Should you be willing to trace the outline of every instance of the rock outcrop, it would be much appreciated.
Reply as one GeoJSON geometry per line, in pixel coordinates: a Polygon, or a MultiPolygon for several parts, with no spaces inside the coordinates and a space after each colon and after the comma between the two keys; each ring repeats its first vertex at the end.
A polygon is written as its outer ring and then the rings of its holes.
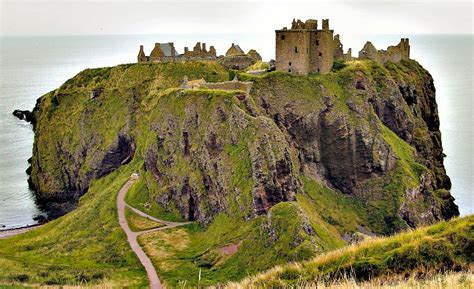
{"type": "Polygon", "coordinates": [[[51,207],[52,203],[58,204],[60,214],[72,209],[91,181],[111,172],[137,155],[143,159],[143,170],[147,193],[163,210],[175,213],[186,219],[208,224],[221,212],[249,219],[269,212],[276,204],[295,200],[297,195],[304,192],[301,176],[308,177],[333,190],[338,190],[362,203],[370,229],[378,233],[388,233],[408,227],[431,223],[457,215],[458,211],[449,192],[450,182],[445,172],[433,81],[429,73],[414,61],[380,64],[369,61],[360,61],[332,74],[309,77],[276,72],[257,77],[241,74],[238,79],[254,82],[248,97],[242,97],[242,92],[199,89],[177,89],[185,74],[190,80],[204,78],[208,83],[229,80],[229,74],[218,63],[176,63],[141,65],[129,65],[85,71],[67,82],[60,88],[42,97],[33,112],[37,121],[32,163],[31,181],[39,200],[51,207]],[[104,91],[98,99],[90,100],[88,96],[92,87],[103,87],[104,91]]]}
{"type": "Polygon", "coordinates": [[[15,109],[12,114],[16,117],[21,120],[24,120],[30,123],[35,124],[35,120],[34,115],[31,111],[27,110],[23,110],[15,109]]]}

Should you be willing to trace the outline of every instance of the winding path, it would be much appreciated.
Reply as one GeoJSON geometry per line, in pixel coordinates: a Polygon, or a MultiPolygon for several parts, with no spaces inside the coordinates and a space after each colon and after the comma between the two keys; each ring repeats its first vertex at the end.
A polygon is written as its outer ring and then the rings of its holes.
{"type": "Polygon", "coordinates": [[[125,203],[125,198],[126,194],[135,181],[140,177],[136,174],[132,174],[130,178],[120,190],[117,199],[117,206],[119,223],[121,227],[125,232],[127,236],[127,239],[132,249],[135,253],[146,270],[150,283],[150,288],[155,289],[159,289],[163,288],[155,269],[150,259],[138,243],[137,238],[139,235],[152,232],[189,224],[192,222],[171,222],[156,218],[145,213],[125,203]],[[141,216],[160,223],[164,224],[165,226],[138,232],[131,231],[125,216],[125,210],[126,206],[137,214],[141,216]]]}

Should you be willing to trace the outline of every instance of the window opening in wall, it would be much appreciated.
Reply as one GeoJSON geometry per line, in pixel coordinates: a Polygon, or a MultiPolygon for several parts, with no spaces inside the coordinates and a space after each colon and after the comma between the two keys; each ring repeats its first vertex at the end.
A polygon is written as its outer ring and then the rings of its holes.
{"type": "Polygon", "coordinates": [[[293,65],[292,64],[292,62],[289,62],[289,66],[293,65]]]}
{"type": "Polygon", "coordinates": [[[321,53],[320,51],[319,56],[322,56],[322,52],[321,53]]]}
{"type": "Polygon", "coordinates": [[[285,40],[285,35],[281,35],[281,40],[285,40]]]}
{"type": "Polygon", "coordinates": [[[298,48],[299,47],[295,46],[295,53],[298,53],[298,48]]]}

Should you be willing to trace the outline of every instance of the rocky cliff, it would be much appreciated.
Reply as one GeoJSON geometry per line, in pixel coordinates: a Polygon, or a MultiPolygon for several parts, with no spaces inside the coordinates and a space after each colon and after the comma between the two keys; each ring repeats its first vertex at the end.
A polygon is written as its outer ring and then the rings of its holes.
{"type": "MultiPolygon", "coordinates": [[[[83,71],[56,90],[40,98],[34,110],[35,134],[30,182],[39,200],[58,215],[73,209],[87,189],[91,181],[107,174],[133,158],[143,160],[144,193],[153,205],[168,213],[206,225],[211,223],[216,215],[223,213],[247,220],[266,214],[279,202],[299,201],[298,196],[306,195],[305,184],[309,179],[337,195],[341,192],[359,205],[354,211],[368,230],[384,234],[457,216],[458,211],[449,192],[450,182],[443,165],[443,156],[433,81],[429,73],[414,61],[380,64],[368,61],[359,61],[326,75],[296,76],[279,72],[272,72],[258,77],[240,73],[238,78],[254,82],[250,95],[242,97],[242,92],[200,89],[184,90],[177,88],[185,75],[190,79],[204,78],[208,82],[228,80],[230,75],[220,64],[196,63],[136,64],[83,71]],[[92,90],[99,92],[91,98],[92,90]]],[[[348,230],[342,221],[324,219],[343,233],[348,230]]],[[[325,207],[314,200],[314,207],[325,207]]],[[[305,230],[309,236],[316,234],[311,230],[305,230]]]]}

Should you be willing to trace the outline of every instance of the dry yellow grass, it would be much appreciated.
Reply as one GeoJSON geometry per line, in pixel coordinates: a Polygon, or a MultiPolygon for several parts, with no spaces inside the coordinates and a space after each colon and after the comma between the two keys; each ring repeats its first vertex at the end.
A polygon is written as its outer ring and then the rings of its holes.
{"type": "MultiPolygon", "coordinates": [[[[306,288],[329,289],[347,289],[351,288],[364,289],[423,289],[469,289],[474,288],[474,274],[471,272],[452,272],[448,273],[441,273],[422,279],[418,279],[414,277],[406,278],[396,277],[388,279],[375,279],[368,282],[357,282],[352,279],[348,279],[332,283],[305,283],[294,286],[282,287],[285,288],[306,288]]],[[[230,283],[224,288],[233,289],[240,289],[261,288],[259,287],[243,283],[230,283]]]]}
{"type": "Polygon", "coordinates": [[[185,249],[190,242],[188,234],[184,229],[179,228],[179,229],[166,230],[149,233],[139,236],[139,243],[143,246],[144,250],[158,269],[165,272],[173,269],[176,265],[173,261],[175,252],[185,249]]]}
{"type": "Polygon", "coordinates": [[[131,230],[136,232],[143,231],[163,226],[165,225],[147,218],[141,216],[135,213],[130,209],[126,207],[126,218],[131,230]]]}
{"type": "Polygon", "coordinates": [[[286,264],[247,278],[238,283],[228,283],[226,288],[256,288],[260,286],[286,288],[293,286],[313,288],[471,288],[473,275],[472,259],[469,253],[469,243],[472,239],[473,216],[468,216],[463,218],[454,219],[448,222],[441,222],[435,225],[405,232],[390,237],[369,239],[361,243],[339,249],[319,256],[306,262],[286,264]],[[436,274],[448,270],[461,270],[469,272],[462,275],[453,274],[436,274]],[[429,276],[424,280],[406,280],[405,276],[429,276]],[[315,284],[322,281],[331,283],[315,284]],[[357,276],[357,280],[350,279],[357,276]],[[366,284],[362,282],[368,280],[366,284]]]}

